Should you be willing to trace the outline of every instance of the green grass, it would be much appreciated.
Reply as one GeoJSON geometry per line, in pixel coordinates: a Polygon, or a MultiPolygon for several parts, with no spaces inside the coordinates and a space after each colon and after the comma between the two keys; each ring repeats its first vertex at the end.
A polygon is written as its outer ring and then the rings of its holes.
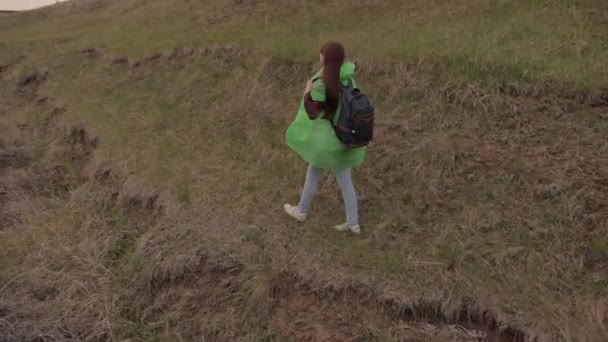
{"type": "Polygon", "coordinates": [[[247,15],[247,9],[233,10],[221,1],[186,6],[179,0],[138,7],[131,3],[111,3],[94,12],[77,12],[66,5],[48,13],[35,13],[3,20],[3,40],[25,47],[39,41],[68,41],[44,47],[55,50],[84,46],[93,46],[136,56],[155,49],[185,45],[196,46],[227,42],[238,42],[266,54],[287,56],[296,58],[311,57],[322,41],[332,38],[345,42],[353,54],[385,59],[435,59],[446,62],[456,78],[486,78],[486,67],[500,66],[509,68],[512,77],[552,78],[591,87],[605,85],[608,81],[608,76],[602,64],[607,57],[605,47],[589,12],[600,5],[562,1],[472,1],[441,4],[413,1],[405,4],[399,1],[372,2],[368,5],[344,6],[338,3],[289,6],[258,5],[254,15],[247,15]],[[17,20],[28,24],[19,26],[19,35],[10,34],[17,20]],[[115,13],[127,13],[116,18],[115,13]],[[111,19],[113,25],[105,25],[111,19]]]}

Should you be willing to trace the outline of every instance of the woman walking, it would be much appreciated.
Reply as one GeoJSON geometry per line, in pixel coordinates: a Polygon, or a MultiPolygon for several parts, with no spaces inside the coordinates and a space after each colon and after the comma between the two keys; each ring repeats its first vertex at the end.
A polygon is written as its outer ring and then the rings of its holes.
{"type": "Polygon", "coordinates": [[[322,69],[309,80],[306,86],[297,117],[287,130],[286,139],[288,145],[309,164],[303,191],[298,205],[284,204],[284,210],[289,216],[301,222],[305,221],[313,196],[317,190],[323,170],[332,170],[335,174],[343,196],[346,214],[346,222],[334,227],[339,231],[348,231],[359,235],[361,231],[358,219],[357,197],[352,180],[352,169],[362,164],[365,158],[367,147],[353,148],[347,148],[337,137],[332,124],[335,123],[340,109],[340,83],[345,86],[350,81],[354,82],[353,76],[355,67],[353,63],[345,62],[345,49],[340,43],[330,42],[322,46],[320,57],[322,69]]]}

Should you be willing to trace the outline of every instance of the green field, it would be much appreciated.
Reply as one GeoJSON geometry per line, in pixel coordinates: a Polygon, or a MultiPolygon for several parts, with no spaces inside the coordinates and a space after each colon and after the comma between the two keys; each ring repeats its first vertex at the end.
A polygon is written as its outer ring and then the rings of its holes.
{"type": "Polygon", "coordinates": [[[608,2],[602,0],[560,1],[403,0],[259,1],[219,0],[74,0],[50,8],[0,17],[0,341],[540,341],[608,341],[608,2]],[[282,213],[282,203],[297,201],[307,167],[284,143],[285,131],[295,115],[307,79],[315,72],[320,44],[329,39],[342,41],[357,67],[357,79],[377,109],[377,135],[366,164],[355,172],[364,232],[361,238],[340,234],[331,228],[343,219],[342,197],[328,173],[306,224],[293,223],[282,213]]]}

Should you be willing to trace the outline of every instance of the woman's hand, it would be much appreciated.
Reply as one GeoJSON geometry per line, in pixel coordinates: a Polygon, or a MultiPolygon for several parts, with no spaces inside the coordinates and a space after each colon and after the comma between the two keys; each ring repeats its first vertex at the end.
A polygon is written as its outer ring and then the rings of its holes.
{"type": "Polygon", "coordinates": [[[305,94],[309,93],[312,89],[313,85],[313,80],[311,79],[309,80],[308,80],[305,90],[305,94]]]}

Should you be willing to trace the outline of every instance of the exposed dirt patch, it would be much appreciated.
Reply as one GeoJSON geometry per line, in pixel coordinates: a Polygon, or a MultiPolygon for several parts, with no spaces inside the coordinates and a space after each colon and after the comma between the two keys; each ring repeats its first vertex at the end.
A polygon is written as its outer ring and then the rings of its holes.
{"type": "Polygon", "coordinates": [[[556,99],[560,101],[572,101],[592,107],[602,107],[608,105],[608,90],[604,89],[598,89],[586,91],[575,90],[576,86],[550,81],[539,82],[509,81],[504,81],[497,87],[500,92],[511,97],[521,97],[538,100],[547,98],[548,97],[556,99]]]}
{"type": "Polygon", "coordinates": [[[48,72],[33,72],[21,78],[17,83],[17,91],[5,93],[1,96],[23,97],[37,102],[39,110],[47,112],[45,121],[40,129],[34,129],[26,124],[17,125],[17,127],[3,126],[4,135],[11,138],[0,143],[0,229],[14,226],[22,221],[55,207],[66,199],[70,191],[82,182],[79,171],[89,159],[97,144],[97,138],[91,138],[84,127],[74,126],[63,131],[55,124],[58,117],[66,109],[52,106],[47,98],[43,101],[35,100],[37,87],[47,78],[48,72]],[[54,145],[51,150],[41,151],[35,142],[50,134],[64,135],[62,143],[54,145]],[[40,158],[45,154],[50,160],[43,164],[33,162],[40,158]]]}
{"type": "Polygon", "coordinates": [[[327,300],[320,299],[314,293],[292,287],[279,299],[271,313],[272,325],[284,336],[290,336],[298,341],[379,341],[388,339],[402,341],[433,341],[472,342],[477,341],[498,342],[515,340],[498,334],[494,331],[468,322],[463,324],[449,324],[427,321],[423,318],[415,319],[403,319],[398,316],[394,316],[389,309],[383,308],[368,300],[347,295],[327,300]]]}
{"type": "Polygon", "coordinates": [[[96,48],[86,48],[79,51],[82,54],[91,57],[103,57],[108,61],[110,65],[126,65],[136,68],[143,67],[159,61],[182,61],[189,58],[199,57],[204,56],[213,58],[226,66],[241,62],[245,56],[249,53],[248,49],[236,44],[222,44],[203,48],[184,47],[152,52],[151,54],[139,59],[127,56],[117,56],[110,54],[106,54],[103,50],[96,48]]]}
{"type": "Polygon", "coordinates": [[[96,57],[102,54],[103,52],[102,50],[95,48],[85,48],[81,50],[80,49],[80,53],[87,56],[96,57]]]}
{"type": "Polygon", "coordinates": [[[110,62],[110,64],[114,65],[129,64],[130,64],[130,60],[128,57],[124,56],[109,56],[107,57],[110,62]]]}
{"type": "Polygon", "coordinates": [[[48,71],[37,71],[30,73],[20,78],[17,82],[17,87],[21,89],[30,86],[35,86],[46,80],[46,79],[48,75],[48,71]]]}
{"type": "Polygon", "coordinates": [[[3,195],[0,201],[0,228],[10,227],[33,215],[37,214],[54,207],[65,200],[70,190],[75,188],[80,182],[80,176],[66,167],[73,165],[79,167],[85,163],[90,153],[85,146],[78,144],[72,144],[60,147],[56,152],[62,154],[56,156],[56,161],[52,161],[43,166],[33,165],[31,163],[35,156],[39,156],[40,152],[28,146],[14,149],[6,148],[0,150],[0,191],[3,195]],[[67,160],[71,164],[66,164],[67,160]]]}
{"type": "Polygon", "coordinates": [[[148,279],[150,289],[142,283],[143,288],[137,292],[147,296],[136,298],[136,305],[148,306],[143,317],[155,330],[162,327],[164,317],[169,313],[176,314],[179,321],[194,328],[189,330],[188,338],[201,335],[211,339],[227,341],[237,337],[230,335],[239,329],[234,324],[253,312],[267,316],[274,335],[288,337],[298,341],[381,341],[389,339],[402,341],[437,342],[503,342],[524,341],[524,333],[513,329],[501,330],[492,315],[473,313],[463,307],[461,316],[449,318],[441,314],[441,308],[427,303],[406,307],[387,300],[379,300],[372,295],[355,292],[351,289],[335,289],[330,292],[315,291],[302,284],[294,283],[288,274],[268,282],[257,276],[251,277],[248,269],[228,256],[197,249],[194,253],[184,252],[161,261],[143,280],[148,279]]]}

